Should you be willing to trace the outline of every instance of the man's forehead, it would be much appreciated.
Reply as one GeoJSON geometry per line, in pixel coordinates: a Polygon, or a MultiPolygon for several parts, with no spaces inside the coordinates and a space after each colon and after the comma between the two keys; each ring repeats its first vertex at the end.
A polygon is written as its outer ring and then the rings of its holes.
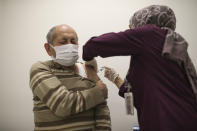
{"type": "Polygon", "coordinates": [[[78,39],[76,34],[73,32],[68,33],[70,32],[59,32],[61,33],[57,33],[56,38],[57,40],[61,40],[74,39],[78,39]]]}
{"type": "Polygon", "coordinates": [[[67,39],[74,38],[78,39],[78,37],[74,29],[68,25],[64,24],[62,25],[60,25],[56,26],[55,30],[56,34],[56,39],[62,39],[60,40],[64,39],[67,39]]]}
{"type": "Polygon", "coordinates": [[[57,35],[62,35],[66,37],[67,36],[77,36],[76,32],[71,28],[61,27],[60,28],[56,28],[56,31],[57,35]]]}

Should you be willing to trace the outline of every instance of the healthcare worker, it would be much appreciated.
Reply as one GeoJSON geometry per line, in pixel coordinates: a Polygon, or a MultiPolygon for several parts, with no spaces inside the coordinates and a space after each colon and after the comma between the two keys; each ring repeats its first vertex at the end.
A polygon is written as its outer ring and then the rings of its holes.
{"type": "Polygon", "coordinates": [[[185,39],[179,34],[175,32],[176,24],[176,20],[175,15],[172,9],[166,6],[158,5],[152,5],[139,10],[130,18],[130,29],[117,33],[108,33],[97,37],[93,37],[83,46],[83,59],[87,61],[91,60],[95,57],[100,56],[104,58],[114,56],[131,56],[130,68],[124,82],[121,82],[121,80],[115,72],[108,69],[108,74],[110,71],[112,75],[108,75],[111,80],[118,85],[119,82],[119,95],[123,97],[128,92],[132,92],[134,97],[134,105],[137,110],[138,120],[139,121],[140,131],[197,131],[197,77],[195,69],[187,52],[188,45],[185,39]]]}

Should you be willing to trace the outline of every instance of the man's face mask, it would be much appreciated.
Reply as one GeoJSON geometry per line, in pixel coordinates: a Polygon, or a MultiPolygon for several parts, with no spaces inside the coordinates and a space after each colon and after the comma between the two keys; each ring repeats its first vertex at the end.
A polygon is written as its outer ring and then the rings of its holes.
{"type": "Polygon", "coordinates": [[[56,57],[52,56],[51,56],[53,61],[58,63],[64,66],[70,66],[74,65],[79,57],[78,54],[78,45],[72,44],[67,44],[59,46],[55,46],[55,47],[50,44],[49,45],[55,50],[56,53],[56,57]]]}

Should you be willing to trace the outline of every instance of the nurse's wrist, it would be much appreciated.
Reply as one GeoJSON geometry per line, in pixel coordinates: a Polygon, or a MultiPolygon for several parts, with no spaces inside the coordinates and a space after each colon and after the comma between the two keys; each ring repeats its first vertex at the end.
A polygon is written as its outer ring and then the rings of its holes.
{"type": "Polygon", "coordinates": [[[114,81],[114,83],[119,89],[121,87],[124,82],[122,78],[118,76],[117,76],[114,81]]]}

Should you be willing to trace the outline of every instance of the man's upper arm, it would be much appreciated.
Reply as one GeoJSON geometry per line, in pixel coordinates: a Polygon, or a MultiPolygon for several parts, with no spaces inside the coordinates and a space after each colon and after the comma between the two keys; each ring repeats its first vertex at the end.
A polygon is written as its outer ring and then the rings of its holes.
{"type": "Polygon", "coordinates": [[[103,102],[104,101],[104,97],[100,89],[96,86],[92,88],[82,91],[78,91],[76,92],[70,91],[64,86],[61,83],[57,78],[56,76],[52,74],[49,67],[40,62],[34,64],[31,69],[30,72],[30,86],[32,90],[34,95],[38,96],[41,100],[44,103],[49,107],[51,111],[53,111],[56,115],[64,117],[73,114],[79,113],[89,109],[103,102]]]}

